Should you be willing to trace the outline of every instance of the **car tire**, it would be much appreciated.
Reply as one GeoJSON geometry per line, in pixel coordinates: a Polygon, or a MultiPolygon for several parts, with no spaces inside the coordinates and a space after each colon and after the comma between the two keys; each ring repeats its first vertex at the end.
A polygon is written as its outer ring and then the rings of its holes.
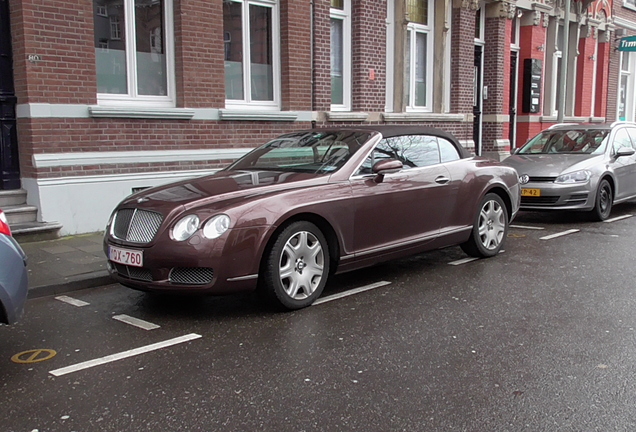
{"type": "Polygon", "coordinates": [[[494,193],[488,193],[480,202],[469,240],[461,245],[462,250],[470,256],[482,258],[495,256],[502,248],[508,232],[508,216],[507,209],[501,197],[494,193]]]}
{"type": "Polygon", "coordinates": [[[328,244],[323,234],[317,226],[307,221],[298,221],[290,224],[282,230],[266,253],[262,274],[261,288],[266,297],[277,305],[289,310],[294,310],[309,306],[321,295],[329,275],[330,259],[328,244]]]}
{"type": "Polygon", "coordinates": [[[602,221],[607,220],[612,210],[613,200],[613,192],[610,183],[606,179],[602,179],[597,189],[594,208],[590,212],[593,221],[602,221]]]}

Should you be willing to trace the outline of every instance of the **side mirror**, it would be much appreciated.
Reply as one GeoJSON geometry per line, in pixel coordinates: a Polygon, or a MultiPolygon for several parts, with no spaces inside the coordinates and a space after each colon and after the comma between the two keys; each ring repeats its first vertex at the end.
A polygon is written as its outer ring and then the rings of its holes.
{"type": "Polygon", "coordinates": [[[636,150],[634,148],[628,147],[621,147],[616,153],[616,158],[627,156],[631,156],[635,154],[636,152],[636,150]]]}
{"type": "Polygon", "coordinates": [[[394,159],[388,159],[377,162],[373,165],[372,170],[373,173],[376,174],[375,182],[379,183],[383,181],[384,175],[401,171],[403,168],[403,164],[401,161],[394,159]]]}

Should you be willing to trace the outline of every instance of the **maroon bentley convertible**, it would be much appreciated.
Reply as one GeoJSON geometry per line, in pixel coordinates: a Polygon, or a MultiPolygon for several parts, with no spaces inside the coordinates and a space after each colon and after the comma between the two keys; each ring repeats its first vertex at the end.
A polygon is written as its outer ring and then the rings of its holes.
{"type": "Polygon", "coordinates": [[[212,175],[149,189],[126,198],[114,211],[106,229],[104,248],[109,260],[109,269],[115,280],[128,287],[148,291],[224,294],[257,289],[286,309],[298,309],[309,305],[319,297],[330,275],[429,250],[458,245],[470,256],[491,257],[499,252],[506,237],[508,225],[519,208],[519,185],[516,171],[491,160],[469,156],[454,137],[437,129],[418,127],[378,127],[372,128],[319,129],[285,134],[255,149],[228,167],[212,175]]]}

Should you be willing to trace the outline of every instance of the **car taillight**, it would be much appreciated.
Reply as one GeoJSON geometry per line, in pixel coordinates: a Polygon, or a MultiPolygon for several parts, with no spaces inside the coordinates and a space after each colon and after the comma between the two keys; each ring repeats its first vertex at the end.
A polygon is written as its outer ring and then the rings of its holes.
{"type": "Polygon", "coordinates": [[[0,209],[0,234],[3,234],[11,236],[11,232],[10,228],[8,224],[8,221],[5,214],[0,209]]]}

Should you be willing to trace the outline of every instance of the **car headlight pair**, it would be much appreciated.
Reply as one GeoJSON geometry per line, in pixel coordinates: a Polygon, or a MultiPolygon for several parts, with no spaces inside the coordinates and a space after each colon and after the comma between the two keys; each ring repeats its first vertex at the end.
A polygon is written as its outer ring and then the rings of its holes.
{"type": "Polygon", "coordinates": [[[591,172],[587,170],[581,170],[570,173],[561,175],[555,179],[555,183],[571,184],[572,183],[583,183],[588,182],[591,176],[591,172]]]}
{"type": "MultiPolygon", "coordinates": [[[[184,241],[191,237],[200,227],[200,221],[198,216],[194,215],[189,215],[182,218],[177,222],[172,230],[172,238],[177,241],[184,241]]],[[[204,237],[211,239],[215,239],[219,237],[229,229],[230,219],[227,215],[222,214],[213,217],[204,224],[202,229],[204,237]]]]}

